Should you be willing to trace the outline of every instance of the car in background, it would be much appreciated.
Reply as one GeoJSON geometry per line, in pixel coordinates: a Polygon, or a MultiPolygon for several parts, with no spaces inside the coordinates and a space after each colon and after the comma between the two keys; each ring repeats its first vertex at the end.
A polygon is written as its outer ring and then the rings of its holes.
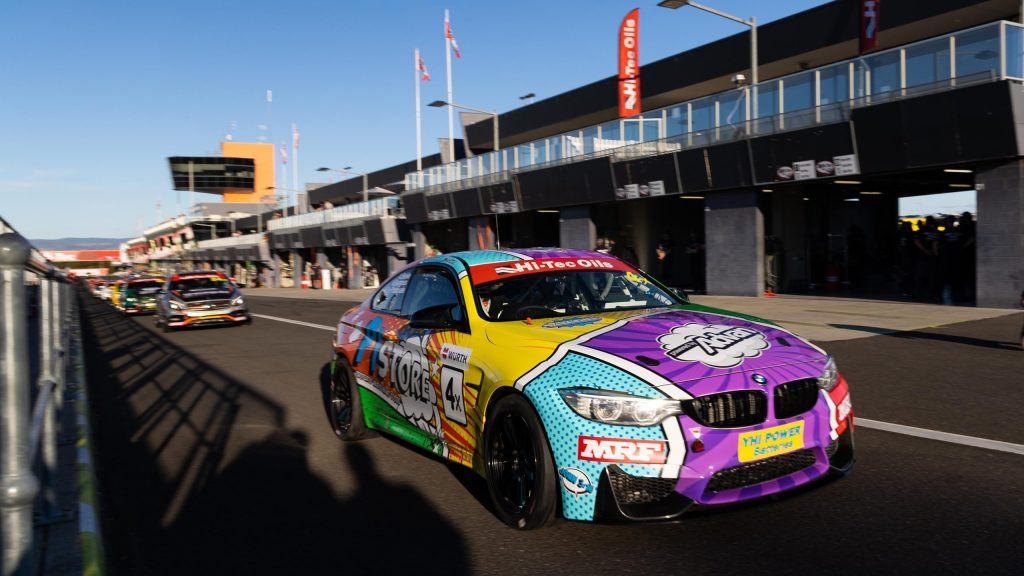
{"type": "Polygon", "coordinates": [[[818,347],[764,319],[694,304],[628,263],[603,253],[553,249],[474,251],[425,258],[397,272],[364,302],[341,315],[333,341],[334,355],[322,398],[333,430],[342,440],[358,440],[375,431],[386,432],[483,475],[497,516],[514,529],[530,529],[547,525],[559,510],[567,520],[667,520],[696,507],[732,504],[783,492],[833,474],[843,474],[853,466],[853,414],[848,387],[833,359],[818,347]]]}
{"type": "Polygon", "coordinates": [[[119,290],[118,309],[127,315],[145,313],[154,313],[156,309],[156,303],[158,295],[166,279],[158,276],[150,277],[143,276],[127,278],[119,290]]]}
{"type": "Polygon", "coordinates": [[[126,280],[122,278],[114,281],[110,284],[109,291],[109,301],[114,307],[119,309],[122,294],[121,293],[126,280]]]}
{"type": "Polygon", "coordinates": [[[174,274],[168,278],[158,296],[156,306],[156,324],[165,331],[181,328],[215,324],[250,324],[253,320],[248,310],[242,293],[225,274],[214,271],[197,271],[174,274]]]}
{"type": "Polygon", "coordinates": [[[94,292],[94,295],[101,300],[109,301],[111,296],[111,286],[114,281],[107,279],[102,279],[97,282],[94,292]]]}

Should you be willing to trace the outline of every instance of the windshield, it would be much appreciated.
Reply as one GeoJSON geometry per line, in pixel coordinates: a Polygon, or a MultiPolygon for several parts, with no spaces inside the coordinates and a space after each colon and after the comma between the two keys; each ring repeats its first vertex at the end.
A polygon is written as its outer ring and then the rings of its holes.
{"type": "Polygon", "coordinates": [[[212,291],[229,290],[231,286],[227,278],[216,276],[202,276],[198,277],[193,277],[176,279],[172,283],[171,290],[185,293],[191,293],[212,291]]]}
{"type": "Polygon", "coordinates": [[[485,319],[495,321],[521,320],[527,318],[543,318],[602,312],[662,307],[678,304],[678,299],[667,293],[641,274],[631,270],[577,270],[537,273],[492,281],[477,286],[476,290],[480,308],[485,319]]]}

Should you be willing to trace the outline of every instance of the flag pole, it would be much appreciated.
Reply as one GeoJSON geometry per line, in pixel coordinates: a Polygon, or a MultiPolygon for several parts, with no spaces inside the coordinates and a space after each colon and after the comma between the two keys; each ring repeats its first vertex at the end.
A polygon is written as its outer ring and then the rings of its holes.
{"type": "Polygon", "coordinates": [[[419,65],[420,61],[420,57],[418,48],[416,48],[414,54],[414,72],[415,94],[415,109],[416,131],[416,166],[417,172],[422,171],[422,156],[421,133],[421,114],[420,75],[419,65]]]}
{"type": "Polygon", "coordinates": [[[297,127],[293,122],[292,127],[292,187],[293,191],[292,194],[295,194],[297,199],[298,187],[298,178],[299,164],[297,138],[296,139],[297,131],[297,127]]]}
{"type": "MultiPolygon", "coordinates": [[[[282,168],[281,184],[279,192],[283,192],[283,195],[277,193],[276,195],[283,199],[283,214],[286,218],[288,215],[288,209],[290,202],[290,193],[288,190],[288,165],[286,156],[283,153],[279,155],[282,168]]],[[[286,150],[284,143],[282,141],[281,146],[281,152],[286,150]]]]}
{"type": "Polygon", "coordinates": [[[448,33],[450,24],[449,15],[449,10],[445,8],[445,20],[446,26],[445,30],[447,81],[448,125],[449,140],[448,144],[449,160],[448,173],[449,180],[451,177],[451,168],[450,163],[455,161],[454,128],[454,110],[452,104],[453,100],[452,95],[452,78],[451,55],[451,39],[448,33]]]}

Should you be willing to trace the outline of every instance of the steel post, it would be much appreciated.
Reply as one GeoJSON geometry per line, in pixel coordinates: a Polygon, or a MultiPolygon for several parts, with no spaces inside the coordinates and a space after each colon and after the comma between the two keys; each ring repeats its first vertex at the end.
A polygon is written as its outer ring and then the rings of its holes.
{"type": "Polygon", "coordinates": [[[56,407],[53,393],[47,393],[47,389],[52,386],[55,393],[57,381],[54,377],[54,326],[58,320],[53,313],[51,303],[58,287],[49,275],[40,276],[40,314],[39,318],[40,336],[40,374],[38,384],[37,402],[48,399],[46,405],[42,407],[43,413],[41,427],[41,480],[43,496],[42,501],[43,506],[42,515],[44,522],[59,513],[56,484],[58,455],[57,450],[57,430],[56,407]]]}
{"type": "Polygon", "coordinates": [[[27,344],[27,313],[23,271],[30,258],[30,246],[19,234],[7,233],[0,236],[0,521],[2,545],[2,575],[27,575],[32,573],[33,503],[39,491],[39,485],[31,470],[32,460],[29,429],[30,404],[29,358],[27,344]]]}

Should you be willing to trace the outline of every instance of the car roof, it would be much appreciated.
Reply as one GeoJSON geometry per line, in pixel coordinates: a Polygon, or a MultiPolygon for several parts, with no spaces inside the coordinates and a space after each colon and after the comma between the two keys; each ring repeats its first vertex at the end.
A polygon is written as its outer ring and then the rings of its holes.
{"type": "Polygon", "coordinates": [[[588,250],[570,249],[555,247],[534,247],[532,248],[521,248],[494,250],[475,250],[450,253],[446,255],[471,261],[483,253],[488,253],[495,256],[504,255],[510,260],[533,259],[558,258],[615,258],[609,254],[588,250]]]}
{"type": "Polygon", "coordinates": [[[196,276],[201,277],[216,276],[226,278],[228,277],[225,274],[218,271],[210,270],[208,271],[191,271],[178,273],[173,276],[173,278],[184,278],[196,276]]]}

